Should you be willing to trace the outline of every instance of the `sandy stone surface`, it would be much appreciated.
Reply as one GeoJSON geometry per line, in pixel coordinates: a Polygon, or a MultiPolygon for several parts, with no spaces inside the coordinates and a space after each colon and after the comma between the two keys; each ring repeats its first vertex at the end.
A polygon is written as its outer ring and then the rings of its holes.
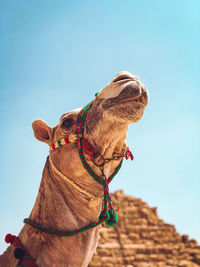
{"type": "Polygon", "coordinates": [[[107,227],[103,226],[100,230],[100,237],[97,249],[89,266],[90,267],[118,267],[122,266],[131,267],[196,267],[200,266],[200,247],[194,239],[189,239],[187,235],[181,235],[177,233],[174,226],[166,223],[158,217],[156,208],[151,208],[144,202],[140,199],[126,195],[120,190],[112,194],[112,201],[119,218],[119,223],[113,227],[107,227]]]}

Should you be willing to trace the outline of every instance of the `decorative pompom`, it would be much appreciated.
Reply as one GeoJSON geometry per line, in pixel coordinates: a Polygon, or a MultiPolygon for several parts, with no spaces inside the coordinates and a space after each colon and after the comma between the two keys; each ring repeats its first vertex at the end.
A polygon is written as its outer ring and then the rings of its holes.
{"type": "Polygon", "coordinates": [[[94,153],[93,146],[86,140],[88,139],[83,139],[82,142],[82,146],[83,152],[89,156],[92,161],[94,157],[94,153]]]}
{"type": "Polygon", "coordinates": [[[76,145],[79,150],[81,148],[80,141],[78,138],[76,141],[76,145]]]}
{"type": "Polygon", "coordinates": [[[134,158],[132,152],[130,151],[128,146],[127,145],[127,149],[125,157],[126,157],[126,160],[130,159],[128,158],[130,157],[132,161],[134,158]]]}
{"type": "Polygon", "coordinates": [[[110,219],[110,214],[108,210],[103,210],[100,214],[99,219],[104,218],[104,221],[106,221],[110,219]]]}
{"type": "Polygon", "coordinates": [[[18,249],[17,247],[14,251],[14,255],[16,259],[20,259],[23,258],[24,254],[25,256],[25,253],[23,249],[18,247],[18,249]]]}
{"type": "Polygon", "coordinates": [[[108,221],[107,220],[106,225],[111,226],[111,227],[117,223],[118,221],[118,217],[116,211],[109,209],[109,217],[110,217],[108,221]]]}
{"type": "Polygon", "coordinates": [[[5,237],[5,242],[8,243],[12,243],[16,237],[16,236],[11,234],[7,234],[5,237]]]}

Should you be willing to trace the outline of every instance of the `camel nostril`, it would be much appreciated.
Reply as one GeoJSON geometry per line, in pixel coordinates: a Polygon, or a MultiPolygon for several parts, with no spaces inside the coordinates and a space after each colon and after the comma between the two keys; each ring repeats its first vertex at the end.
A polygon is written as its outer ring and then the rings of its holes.
{"type": "Polygon", "coordinates": [[[124,80],[129,80],[132,78],[130,76],[126,75],[119,75],[121,76],[117,76],[113,81],[113,83],[114,83],[124,80]]]}

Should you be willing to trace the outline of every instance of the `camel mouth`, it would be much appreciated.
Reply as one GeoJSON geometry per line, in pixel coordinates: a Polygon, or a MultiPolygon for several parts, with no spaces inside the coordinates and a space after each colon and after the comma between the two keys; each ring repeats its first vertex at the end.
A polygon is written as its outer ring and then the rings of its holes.
{"type": "Polygon", "coordinates": [[[137,98],[131,98],[125,99],[121,101],[118,101],[120,102],[113,105],[121,104],[132,103],[138,102],[136,103],[139,103],[144,104],[141,99],[141,97],[137,98]]]}
{"type": "MultiPolygon", "coordinates": [[[[143,103],[142,98],[142,97],[135,98],[133,97],[131,98],[124,99],[120,101],[116,101],[112,103],[109,104],[109,108],[116,107],[114,106],[119,106],[119,107],[121,106],[130,105],[130,104],[134,106],[135,106],[135,103],[138,109],[141,108],[139,107],[144,108],[146,105],[143,103]]],[[[108,109],[108,106],[107,107],[108,109]]]]}
{"type": "Polygon", "coordinates": [[[122,86],[124,86],[124,89],[120,92],[118,96],[112,98],[108,98],[103,105],[104,108],[109,108],[117,105],[133,103],[137,103],[137,105],[142,104],[142,106],[146,106],[148,102],[148,95],[145,87],[136,85],[134,80],[129,78],[130,79],[123,79],[122,81],[126,80],[126,83],[122,86]]]}

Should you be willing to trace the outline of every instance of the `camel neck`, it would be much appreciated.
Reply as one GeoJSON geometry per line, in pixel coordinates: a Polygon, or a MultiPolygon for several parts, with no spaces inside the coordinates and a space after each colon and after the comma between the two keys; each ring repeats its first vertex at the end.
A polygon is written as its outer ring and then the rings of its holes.
{"type": "Polygon", "coordinates": [[[77,229],[89,222],[97,220],[100,210],[101,199],[99,199],[99,203],[98,207],[90,209],[92,208],[89,205],[90,199],[71,185],[64,180],[56,173],[52,171],[49,160],[48,158],[44,168],[41,184],[35,204],[31,213],[30,218],[46,227],[55,229],[68,230],[72,230],[77,229]]]}
{"type": "MultiPolygon", "coordinates": [[[[97,221],[101,207],[101,200],[99,200],[99,207],[92,208],[87,205],[88,199],[85,199],[80,192],[76,192],[76,190],[59,177],[51,170],[48,157],[43,172],[41,183],[36,201],[29,218],[41,225],[50,229],[66,230],[66,231],[78,229],[92,221],[97,221]]],[[[64,262],[77,262],[73,265],[68,266],[87,266],[93,254],[96,247],[98,236],[98,229],[92,229],[84,233],[71,237],[60,237],[50,236],[44,233],[39,232],[28,225],[25,225],[20,233],[19,237],[21,241],[27,249],[30,255],[36,260],[36,264],[41,267],[40,262],[46,262],[46,266],[64,266],[64,262]],[[60,258],[61,265],[57,264],[57,262],[53,265],[55,259],[60,258]],[[74,259],[70,254],[77,255],[74,259]],[[76,244],[76,253],[74,250],[74,244],[76,244]],[[54,256],[55,252],[57,256],[54,256]]]]}

